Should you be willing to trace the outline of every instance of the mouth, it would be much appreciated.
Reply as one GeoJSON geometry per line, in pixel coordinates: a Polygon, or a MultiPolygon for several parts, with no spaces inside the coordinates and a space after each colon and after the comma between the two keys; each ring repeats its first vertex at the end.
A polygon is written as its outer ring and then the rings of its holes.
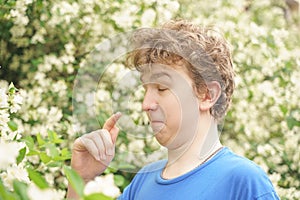
{"type": "Polygon", "coordinates": [[[159,132],[163,129],[165,125],[163,121],[160,121],[154,120],[150,122],[151,127],[154,133],[158,133],[159,132]]]}

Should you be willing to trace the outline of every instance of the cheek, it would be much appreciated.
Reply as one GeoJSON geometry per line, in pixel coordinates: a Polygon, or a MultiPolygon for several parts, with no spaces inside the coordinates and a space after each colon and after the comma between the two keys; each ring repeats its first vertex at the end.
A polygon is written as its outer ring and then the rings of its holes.
{"type": "Polygon", "coordinates": [[[189,89],[182,90],[178,93],[178,97],[177,102],[178,105],[176,110],[178,111],[177,114],[177,118],[179,126],[182,126],[182,131],[185,131],[193,127],[197,123],[199,115],[199,109],[198,100],[192,90],[188,90],[191,88],[187,88],[189,89]]]}
{"type": "Polygon", "coordinates": [[[172,94],[172,98],[168,98],[165,102],[164,113],[166,115],[166,119],[168,123],[172,123],[172,126],[174,126],[178,127],[180,125],[182,117],[181,118],[182,112],[182,107],[180,103],[177,98],[173,95],[172,94]]]}

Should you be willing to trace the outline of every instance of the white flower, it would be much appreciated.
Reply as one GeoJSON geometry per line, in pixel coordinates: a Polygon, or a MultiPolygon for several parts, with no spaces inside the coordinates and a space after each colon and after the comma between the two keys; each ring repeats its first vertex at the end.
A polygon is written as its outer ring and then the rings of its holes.
{"type": "MultiPolygon", "coordinates": [[[[127,115],[123,115],[118,121],[118,125],[120,126],[122,130],[126,130],[126,131],[130,130],[134,130],[136,127],[136,125],[131,117],[127,115]]],[[[124,106],[121,105],[120,107],[122,108],[126,108],[127,104],[124,106]]],[[[130,134],[130,131],[129,132],[130,134]]]]}
{"type": "Polygon", "coordinates": [[[258,89],[268,97],[275,97],[275,93],[276,94],[274,89],[273,88],[273,84],[269,81],[264,81],[263,83],[258,86],[258,89]]]}
{"type": "Polygon", "coordinates": [[[74,56],[68,55],[62,55],[60,58],[61,61],[65,64],[73,63],[75,59],[74,56]]]}
{"type": "Polygon", "coordinates": [[[177,12],[180,6],[180,4],[176,1],[170,1],[169,3],[168,1],[167,7],[169,10],[173,12],[177,12]]]}
{"type": "Polygon", "coordinates": [[[88,107],[90,107],[94,106],[95,100],[95,93],[93,92],[89,92],[91,93],[87,93],[85,97],[85,102],[88,107]]]}
{"type": "Polygon", "coordinates": [[[70,129],[68,133],[73,136],[74,134],[83,132],[84,130],[84,129],[81,124],[77,122],[78,123],[72,123],[72,127],[71,131],[70,129]]]}
{"type": "Polygon", "coordinates": [[[59,122],[63,116],[62,111],[63,110],[61,110],[56,107],[51,107],[48,114],[49,118],[49,122],[52,122],[54,125],[54,122],[59,122]]]}
{"type": "Polygon", "coordinates": [[[6,90],[1,88],[0,89],[0,108],[4,108],[8,107],[8,97],[6,93],[6,90]]]}
{"type": "Polygon", "coordinates": [[[41,116],[48,116],[48,109],[45,107],[38,107],[37,109],[37,113],[41,116]]]}
{"type": "Polygon", "coordinates": [[[15,139],[17,140],[21,138],[22,136],[21,134],[22,132],[18,130],[12,132],[10,128],[7,126],[8,127],[3,127],[2,130],[3,130],[1,137],[4,141],[10,141],[15,139]],[[4,132],[7,134],[3,134],[4,132]]]}
{"type": "Polygon", "coordinates": [[[36,72],[34,78],[35,80],[39,81],[39,82],[44,80],[46,75],[45,73],[40,72],[36,72]]]}
{"type": "Polygon", "coordinates": [[[2,173],[1,176],[2,179],[6,187],[7,187],[10,189],[12,189],[12,186],[13,180],[18,180],[26,183],[30,183],[30,179],[29,179],[27,171],[25,167],[21,164],[18,165],[14,164],[13,165],[7,168],[6,172],[2,173]]]}
{"type": "Polygon", "coordinates": [[[70,55],[74,54],[75,47],[73,43],[71,42],[68,43],[64,45],[66,46],[64,46],[66,50],[66,53],[70,55]]]}
{"type": "Polygon", "coordinates": [[[98,51],[109,51],[111,47],[111,44],[109,40],[107,39],[105,40],[104,40],[100,43],[95,46],[95,49],[98,51]]]}
{"type": "Polygon", "coordinates": [[[67,90],[67,86],[65,82],[62,80],[60,80],[52,84],[52,87],[54,92],[58,93],[62,91],[66,91],[67,90]]]}
{"type": "Polygon", "coordinates": [[[110,99],[110,95],[108,91],[101,89],[99,89],[96,94],[97,100],[100,101],[104,102],[105,101],[109,101],[110,99]]]}
{"type": "Polygon", "coordinates": [[[44,175],[47,182],[48,183],[51,185],[55,184],[54,183],[54,177],[53,173],[45,173],[44,175]]]}
{"type": "Polygon", "coordinates": [[[152,150],[156,150],[162,148],[158,142],[155,138],[156,137],[149,137],[148,139],[147,137],[146,143],[147,141],[147,146],[151,148],[152,150]]]}
{"type": "Polygon", "coordinates": [[[86,24],[92,24],[93,20],[93,18],[89,16],[84,16],[82,19],[83,23],[86,24]]]}
{"type": "Polygon", "coordinates": [[[34,164],[38,164],[40,161],[40,159],[38,155],[31,155],[33,156],[28,156],[27,155],[26,160],[34,164]]]}
{"type": "Polygon", "coordinates": [[[74,68],[73,68],[72,64],[67,64],[66,67],[68,73],[71,74],[74,72],[74,68]]]}
{"type": "Polygon", "coordinates": [[[17,94],[16,94],[13,99],[13,104],[22,104],[23,100],[23,97],[17,94]]]}
{"type": "Polygon", "coordinates": [[[155,19],[156,13],[153,9],[148,9],[142,14],[141,21],[142,26],[151,26],[153,23],[155,19]]]}
{"type": "Polygon", "coordinates": [[[25,0],[25,4],[27,5],[33,3],[33,0],[25,0]]]}
{"type": "Polygon", "coordinates": [[[23,101],[23,97],[19,94],[15,94],[13,97],[12,102],[12,104],[10,108],[11,113],[16,113],[19,109],[20,111],[21,106],[19,105],[21,105],[23,101]]]}
{"type": "Polygon", "coordinates": [[[123,28],[127,28],[131,26],[132,26],[133,23],[135,19],[136,13],[137,13],[139,9],[136,5],[132,5],[128,6],[125,5],[124,9],[122,9],[119,11],[114,13],[111,18],[112,19],[114,20],[116,24],[123,28]]]}
{"type": "Polygon", "coordinates": [[[35,44],[39,42],[40,43],[45,43],[45,40],[44,35],[47,33],[45,28],[41,27],[39,27],[39,28],[35,34],[31,39],[31,43],[35,44]]]}
{"type": "Polygon", "coordinates": [[[52,188],[45,189],[41,189],[36,186],[37,185],[31,184],[28,189],[28,195],[31,200],[39,200],[43,199],[44,200],[60,200],[64,199],[65,193],[65,191],[52,189],[52,188]]]}
{"type": "Polygon", "coordinates": [[[113,174],[108,174],[104,176],[100,176],[96,177],[93,181],[88,182],[84,189],[84,192],[86,195],[94,193],[102,193],[107,196],[115,198],[119,196],[120,195],[120,191],[118,187],[114,184],[114,179],[113,174]]]}
{"type": "Polygon", "coordinates": [[[135,139],[135,140],[129,143],[128,148],[129,152],[137,153],[142,152],[143,152],[143,147],[144,149],[145,145],[144,141],[139,139],[135,139]]]}
{"type": "Polygon", "coordinates": [[[19,154],[19,146],[20,146],[18,142],[11,142],[7,143],[2,141],[0,141],[0,169],[5,169],[10,165],[16,163],[16,159],[19,154]]]}
{"type": "Polygon", "coordinates": [[[123,91],[129,90],[136,89],[138,82],[139,78],[139,74],[135,71],[128,71],[124,70],[124,71],[118,73],[118,79],[119,85],[118,85],[120,90],[125,90],[123,91]]]}

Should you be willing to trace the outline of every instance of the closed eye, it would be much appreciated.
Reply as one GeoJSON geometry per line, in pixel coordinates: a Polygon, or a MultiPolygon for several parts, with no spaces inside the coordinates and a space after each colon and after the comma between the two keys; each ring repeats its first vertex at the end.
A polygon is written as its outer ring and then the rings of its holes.
{"type": "Polygon", "coordinates": [[[164,87],[158,87],[158,91],[160,91],[160,92],[168,90],[168,88],[164,87]]]}
{"type": "Polygon", "coordinates": [[[158,84],[144,84],[143,87],[146,93],[150,85],[151,86],[153,87],[151,88],[158,90],[156,91],[162,92],[168,90],[169,88],[165,86],[158,84]]]}

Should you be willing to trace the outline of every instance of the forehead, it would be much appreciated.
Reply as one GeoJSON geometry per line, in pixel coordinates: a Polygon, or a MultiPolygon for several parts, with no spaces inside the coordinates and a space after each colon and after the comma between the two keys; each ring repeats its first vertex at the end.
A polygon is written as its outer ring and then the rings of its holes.
{"type": "Polygon", "coordinates": [[[177,66],[172,66],[160,64],[153,64],[149,65],[144,65],[140,71],[140,78],[142,82],[146,82],[160,79],[167,80],[175,80],[179,78],[180,77],[188,77],[186,72],[179,67],[177,66]]]}

